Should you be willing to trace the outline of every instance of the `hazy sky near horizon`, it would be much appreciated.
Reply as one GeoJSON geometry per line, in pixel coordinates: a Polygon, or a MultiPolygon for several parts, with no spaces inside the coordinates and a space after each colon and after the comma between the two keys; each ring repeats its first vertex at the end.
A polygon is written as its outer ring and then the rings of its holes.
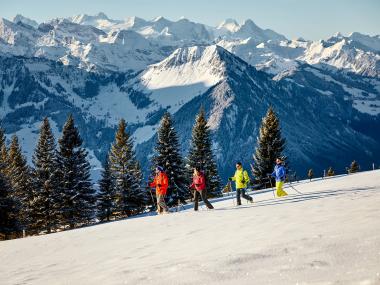
{"type": "Polygon", "coordinates": [[[380,35],[380,0],[228,0],[190,0],[186,1],[180,0],[62,0],[0,0],[0,17],[11,19],[18,13],[40,22],[59,17],[67,17],[83,13],[93,15],[103,11],[109,18],[122,19],[131,16],[136,16],[146,19],[152,19],[158,16],[163,16],[171,20],[177,20],[182,17],[211,26],[216,26],[226,18],[232,18],[241,23],[250,18],[261,28],[269,28],[290,38],[301,37],[314,40],[326,38],[339,31],[345,35],[355,31],[371,35],[380,35]]]}

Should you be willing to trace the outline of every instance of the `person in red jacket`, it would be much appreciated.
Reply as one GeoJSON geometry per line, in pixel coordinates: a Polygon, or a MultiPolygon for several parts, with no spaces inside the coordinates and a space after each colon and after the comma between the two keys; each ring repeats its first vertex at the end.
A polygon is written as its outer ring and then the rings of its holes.
{"type": "Polygon", "coordinates": [[[157,212],[158,214],[165,213],[169,213],[168,207],[167,206],[165,202],[165,196],[167,192],[168,184],[168,178],[162,167],[158,166],[157,165],[156,171],[156,175],[152,183],[149,184],[151,188],[156,187],[157,208],[157,212]]]}
{"type": "Polygon", "coordinates": [[[197,211],[198,209],[198,204],[199,196],[201,197],[204,203],[208,208],[209,209],[215,209],[207,199],[206,185],[205,176],[203,172],[202,173],[199,167],[195,167],[194,170],[193,177],[193,181],[191,185],[190,184],[190,188],[195,189],[194,194],[194,210],[197,211]]]}

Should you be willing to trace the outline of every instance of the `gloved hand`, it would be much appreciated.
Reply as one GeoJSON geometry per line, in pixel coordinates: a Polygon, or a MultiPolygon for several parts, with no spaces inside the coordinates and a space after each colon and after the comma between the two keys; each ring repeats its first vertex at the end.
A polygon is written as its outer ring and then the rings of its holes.
{"type": "Polygon", "coordinates": [[[232,177],[230,177],[229,176],[228,181],[232,181],[232,177]]]}

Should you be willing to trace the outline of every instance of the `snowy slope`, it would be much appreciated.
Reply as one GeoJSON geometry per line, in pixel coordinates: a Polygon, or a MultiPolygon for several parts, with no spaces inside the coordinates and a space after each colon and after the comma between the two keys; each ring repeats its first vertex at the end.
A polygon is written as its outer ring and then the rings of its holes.
{"type": "Polygon", "coordinates": [[[194,212],[190,209],[182,212],[161,216],[143,216],[116,222],[44,236],[1,242],[0,249],[3,260],[0,264],[0,283],[5,285],[24,284],[194,284],[361,284],[375,285],[380,283],[380,224],[378,220],[380,213],[380,170],[296,184],[296,189],[304,194],[300,195],[291,189],[286,188],[290,195],[284,198],[273,198],[271,191],[254,193],[254,204],[244,204],[238,208],[233,206],[231,199],[212,200],[215,210],[194,212]]]}
{"type": "Polygon", "coordinates": [[[173,113],[178,110],[180,106],[188,102],[196,96],[205,93],[207,89],[219,82],[224,78],[225,64],[221,59],[219,53],[221,48],[215,45],[211,46],[203,47],[196,46],[177,49],[171,55],[161,62],[151,66],[138,77],[139,85],[137,89],[146,93],[150,93],[150,98],[159,104],[163,107],[172,106],[168,109],[173,113]]]}

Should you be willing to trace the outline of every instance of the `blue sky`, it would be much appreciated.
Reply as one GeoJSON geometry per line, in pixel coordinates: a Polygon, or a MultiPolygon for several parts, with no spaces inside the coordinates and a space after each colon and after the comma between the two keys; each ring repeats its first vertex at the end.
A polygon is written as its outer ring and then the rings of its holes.
{"type": "Polygon", "coordinates": [[[302,37],[309,39],[314,39],[326,38],[338,31],[347,34],[354,31],[372,35],[380,34],[380,0],[256,0],[186,0],[66,0],[0,0],[0,17],[10,19],[18,13],[41,22],[56,17],[65,17],[83,13],[90,14],[96,14],[101,11],[106,13],[110,18],[121,19],[131,16],[136,16],[151,20],[157,16],[163,16],[172,20],[176,20],[183,16],[193,21],[215,26],[226,18],[235,18],[239,23],[249,18],[262,28],[269,28],[283,34],[289,38],[302,37]]]}

